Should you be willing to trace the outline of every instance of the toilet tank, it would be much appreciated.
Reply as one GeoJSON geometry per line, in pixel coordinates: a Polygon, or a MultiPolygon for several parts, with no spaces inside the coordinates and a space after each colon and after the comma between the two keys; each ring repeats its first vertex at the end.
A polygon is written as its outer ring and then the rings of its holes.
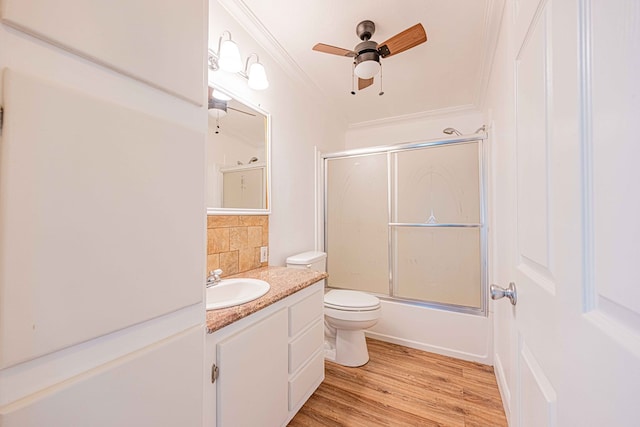
{"type": "Polygon", "coordinates": [[[306,268],[317,271],[324,272],[326,271],[326,259],[327,255],[323,252],[314,251],[310,251],[288,257],[286,260],[286,266],[292,268],[306,268]]]}

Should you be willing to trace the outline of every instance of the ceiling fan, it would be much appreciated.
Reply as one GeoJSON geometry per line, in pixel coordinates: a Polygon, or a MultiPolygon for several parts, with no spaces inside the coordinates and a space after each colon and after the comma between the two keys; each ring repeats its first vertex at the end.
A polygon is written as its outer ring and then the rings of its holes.
{"type": "Polygon", "coordinates": [[[216,127],[215,134],[220,134],[220,119],[226,116],[229,109],[246,115],[255,117],[256,114],[228,106],[228,102],[233,99],[224,93],[209,87],[208,90],[208,112],[210,116],[216,120],[216,127]]]}
{"type": "MultiPolygon", "coordinates": [[[[426,33],[421,23],[415,25],[397,34],[384,42],[379,44],[371,39],[375,31],[375,23],[369,20],[364,20],[357,25],[356,29],[356,33],[362,42],[356,45],[354,49],[350,50],[321,43],[316,44],[312,49],[319,52],[354,58],[354,72],[358,79],[358,90],[361,90],[373,84],[374,77],[381,69],[380,58],[386,58],[405,51],[427,41],[426,33]]],[[[381,90],[380,95],[384,94],[381,90]]],[[[354,91],[350,92],[355,95],[354,91]]]]}
{"type": "Polygon", "coordinates": [[[229,106],[228,103],[232,98],[223,93],[213,89],[210,87],[208,91],[208,110],[213,113],[215,113],[215,117],[219,119],[227,114],[228,110],[231,110],[255,117],[255,114],[232,107],[229,106]]]}

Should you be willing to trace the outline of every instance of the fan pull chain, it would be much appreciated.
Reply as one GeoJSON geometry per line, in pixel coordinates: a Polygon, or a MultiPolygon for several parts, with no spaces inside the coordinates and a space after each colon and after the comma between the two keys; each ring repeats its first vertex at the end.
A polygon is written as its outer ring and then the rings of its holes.
{"type": "Polygon", "coordinates": [[[220,130],[220,125],[219,114],[216,118],[216,127],[215,134],[219,134],[220,130]]]}
{"type": "Polygon", "coordinates": [[[382,63],[380,63],[380,89],[379,96],[380,96],[384,95],[383,86],[383,70],[382,63]]]}
{"type": "Polygon", "coordinates": [[[354,61],[352,65],[352,69],[351,88],[351,92],[349,92],[353,95],[356,95],[354,84],[355,76],[354,72],[356,63],[354,61]]]}

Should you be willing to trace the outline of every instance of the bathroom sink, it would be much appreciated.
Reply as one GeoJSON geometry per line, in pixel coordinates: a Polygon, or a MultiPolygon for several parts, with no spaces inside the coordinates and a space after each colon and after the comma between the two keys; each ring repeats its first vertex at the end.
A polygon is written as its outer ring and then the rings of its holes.
{"type": "Polygon", "coordinates": [[[206,289],[206,310],[225,308],[243,304],[258,298],[262,296],[268,292],[270,288],[269,284],[263,280],[247,278],[235,278],[231,279],[222,279],[219,284],[210,287],[206,289]]]}

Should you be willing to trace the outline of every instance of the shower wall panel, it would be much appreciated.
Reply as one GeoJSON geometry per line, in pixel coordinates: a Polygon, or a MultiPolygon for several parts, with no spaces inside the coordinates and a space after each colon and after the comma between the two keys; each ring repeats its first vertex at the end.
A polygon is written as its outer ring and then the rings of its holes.
{"type": "Polygon", "coordinates": [[[389,293],[388,234],[388,192],[387,153],[332,159],[326,166],[327,185],[326,204],[326,216],[327,224],[326,245],[330,286],[337,288],[345,288],[385,294],[389,293]]]}

